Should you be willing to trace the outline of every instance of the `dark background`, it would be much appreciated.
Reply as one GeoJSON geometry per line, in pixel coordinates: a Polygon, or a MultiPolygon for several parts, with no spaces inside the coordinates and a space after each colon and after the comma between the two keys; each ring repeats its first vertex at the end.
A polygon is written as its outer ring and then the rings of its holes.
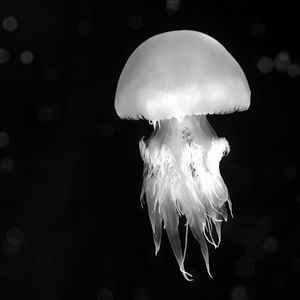
{"type": "Polygon", "coordinates": [[[216,1],[177,0],[159,1],[113,1],[109,4],[101,1],[25,1],[11,0],[0,2],[0,212],[0,298],[8,300],[31,299],[45,300],[88,299],[102,300],[119,299],[229,299],[233,300],[276,299],[298,299],[300,272],[300,221],[299,217],[300,199],[298,159],[299,147],[299,84],[300,72],[299,39],[300,17],[299,10],[286,1],[265,5],[239,1],[221,4],[216,1]],[[147,210],[141,208],[139,200],[143,166],[138,149],[138,141],[144,136],[148,137],[152,130],[146,121],[123,121],[117,117],[114,108],[114,94],[119,76],[128,57],[141,42],[158,33],[178,29],[191,29],[207,33],[222,43],[241,65],[248,79],[252,93],[251,106],[247,112],[210,116],[210,121],[218,134],[227,138],[231,146],[231,153],[221,161],[221,172],[229,190],[233,206],[234,217],[222,225],[222,244],[216,251],[210,246],[210,262],[213,279],[208,276],[198,244],[190,235],[185,269],[195,275],[195,282],[186,282],[180,273],[165,232],[158,257],[154,257],[154,248],[147,210]]]}

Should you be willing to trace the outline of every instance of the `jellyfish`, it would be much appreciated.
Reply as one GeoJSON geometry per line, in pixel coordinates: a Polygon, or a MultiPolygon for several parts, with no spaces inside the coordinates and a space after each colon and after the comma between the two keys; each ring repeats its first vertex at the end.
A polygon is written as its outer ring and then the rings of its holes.
{"type": "Polygon", "coordinates": [[[189,230],[199,243],[207,271],[211,277],[207,242],[217,248],[221,240],[221,224],[223,220],[227,221],[228,211],[232,214],[232,207],[227,188],[220,174],[219,163],[223,156],[229,153],[229,143],[224,137],[219,138],[207,119],[206,114],[225,114],[249,109],[250,101],[250,89],[243,70],[227,50],[215,39],[201,32],[186,30],[179,30],[159,34],[150,38],[141,44],[130,56],[121,73],[117,86],[115,101],[115,110],[121,119],[147,119],[153,127],[153,132],[149,139],[142,138],[139,143],[139,149],[144,165],[141,199],[142,203],[146,200],[155,246],[155,255],[159,252],[162,236],[162,228],[165,229],[180,270],[186,280],[192,280],[192,275],[185,270],[184,264],[187,248],[188,234],[189,230]],[[179,225],[184,233],[180,236],[179,225]]]}

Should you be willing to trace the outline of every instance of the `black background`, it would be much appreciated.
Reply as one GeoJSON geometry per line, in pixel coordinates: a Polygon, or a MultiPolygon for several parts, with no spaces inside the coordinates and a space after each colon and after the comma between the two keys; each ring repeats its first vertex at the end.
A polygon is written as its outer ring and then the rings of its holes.
{"type": "Polygon", "coordinates": [[[300,64],[299,37],[300,19],[299,10],[286,1],[267,4],[239,1],[220,4],[216,1],[158,1],[113,1],[109,4],[101,1],[22,1],[13,0],[0,2],[0,23],[8,16],[13,16],[18,22],[17,28],[11,32],[0,27],[0,49],[6,49],[9,59],[0,64],[0,216],[0,299],[28,299],[50,300],[63,299],[139,299],[230,299],[234,300],[267,299],[298,299],[300,272],[300,221],[299,217],[300,199],[298,159],[299,147],[299,74],[294,72],[300,64]],[[185,269],[195,275],[195,282],[186,282],[180,273],[165,232],[158,257],[154,257],[154,248],[147,210],[141,208],[139,200],[143,166],[138,149],[138,141],[144,136],[149,137],[153,128],[145,121],[123,121],[117,117],[114,108],[114,96],[118,78],[128,57],[141,42],[158,33],[179,29],[191,29],[207,33],[221,42],[240,64],[246,74],[252,93],[250,110],[229,115],[214,115],[208,118],[218,134],[227,138],[231,146],[231,153],[221,161],[221,172],[229,190],[235,216],[222,225],[222,244],[216,251],[210,246],[210,262],[213,279],[208,276],[198,244],[190,235],[185,269]],[[19,57],[27,49],[33,53],[33,62],[25,65],[19,57]]]}

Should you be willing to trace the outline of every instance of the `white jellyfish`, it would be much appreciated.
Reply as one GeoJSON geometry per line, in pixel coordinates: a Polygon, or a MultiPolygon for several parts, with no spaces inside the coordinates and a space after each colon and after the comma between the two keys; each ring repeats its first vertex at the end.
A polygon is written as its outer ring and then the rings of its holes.
{"type": "Polygon", "coordinates": [[[223,155],[229,152],[229,145],[226,139],[218,137],[206,118],[207,114],[229,113],[238,110],[247,110],[250,104],[250,90],[245,76],[240,66],[230,54],[218,41],[207,35],[196,31],[181,30],[159,34],[147,40],[138,47],[129,58],[122,72],[118,83],[115,100],[115,108],[118,116],[124,119],[135,119],[146,118],[154,127],[154,131],[149,139],[140,141],[139,146],[144,165],[144,175],[141,197],[142,202],[145,195],[152,228],[156,255],[159,250],[162,236],[162,223],[166,231],[181,272],[188,281],[193,277],[185,271],[184,264],[189,229],[200,244],[207,270],[210,276],[207,241],[216,247],[219,245],[221,237],[221,221],[227,219],[226,202],[231,213],[231,204],[227,189],[219,171],[219,163],[223,155]],[[182,248],[178,228],[180,216],[185,222],[185,244],[182,248]]]}

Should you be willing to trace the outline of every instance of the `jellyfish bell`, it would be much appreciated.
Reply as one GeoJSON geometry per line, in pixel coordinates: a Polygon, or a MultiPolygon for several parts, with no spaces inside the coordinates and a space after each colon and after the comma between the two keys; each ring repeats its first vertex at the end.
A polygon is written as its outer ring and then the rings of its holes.
{"type": "Polygon", "coordinates": [[[156,255],[159,250],[162,236],[162,226],[165,228],[179,267],[186,280],[191,280],[191,275],[185,271],[184,265],[189,228],[200,245],[208,273],[210,274],[207,241],[217,247],[221,239],[221,221],[227,219],[226,202],[231,212],[231,204],[226,186],[220,174],[219,163],[224,154],[229,153],[229,144],[225,138],[219,138],[206,118],[206,114],[220,114],[246,110],[250,104],[250,90],[245,76],[240,66],[230,54],[218,41],[207,35],[196,31],[180,30],[160,34],[150,38],[140,45],[129,58],[122,72],[118,82],[115,100],[115,108],[118,116],[124,119],[148,119],[155,129],[149,139],[140,141],[139,146],[144,165],[143,182],[141,196],[142,202],[145,195],[152,228],[156,255]],[[186,219],[184,248],[182,247],[178,228],[180,216],[186,219]]]}

